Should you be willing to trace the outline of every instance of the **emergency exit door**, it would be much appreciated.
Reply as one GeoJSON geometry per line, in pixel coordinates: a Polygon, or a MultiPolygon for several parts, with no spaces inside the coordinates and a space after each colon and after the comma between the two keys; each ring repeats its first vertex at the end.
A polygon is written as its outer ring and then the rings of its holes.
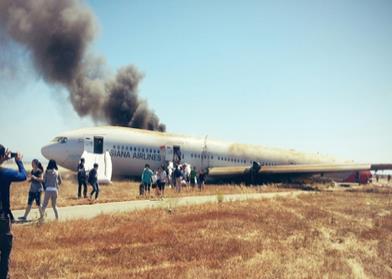
{"type": "Polygon", "coordinates": [[[96,154],[103,154],[104,148],[104,138],[102,137],[94,137],[94,148],[93,152],[96,154]]]}
{"type": "Polygon", "coordinates": [[[182,157],[181,153],[181,149],[180,146],[173,146],[173,162],[177,164],[179,164],[181,161],[181,157],[182,157]]]}
{"type": "Polygon", "coordinates": [[[164,162],[172,162],[176,164],[180,163],[182,157],[181,148],[181,147],[176,145],[172,146],[166,145],[167,146],[162,146],[160,147],[161,161],[164,162]]]}

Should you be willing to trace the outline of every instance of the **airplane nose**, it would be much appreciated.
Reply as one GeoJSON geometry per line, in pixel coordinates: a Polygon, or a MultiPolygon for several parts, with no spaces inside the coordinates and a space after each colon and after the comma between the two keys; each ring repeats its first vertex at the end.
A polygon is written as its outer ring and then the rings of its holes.
{"type": "Polygon", "coordinates": [[[49,160],[52,159],[54,148],[53,144],[49,144],[44,146],[41,148],[41,153],[45,158],[49,160]]]}

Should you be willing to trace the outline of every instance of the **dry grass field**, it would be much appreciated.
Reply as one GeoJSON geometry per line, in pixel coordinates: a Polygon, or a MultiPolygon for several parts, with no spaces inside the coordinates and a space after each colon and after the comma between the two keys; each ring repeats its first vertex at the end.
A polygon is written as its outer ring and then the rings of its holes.
{"type": "Polygon", "coordinates": [[[26,226],[17,225],[13,228],[15,240],[11,268],[12,278],[392,278],[392,189],[384,186],[379,190],[373,187],[351,191],[320,192],[314,195],[303,195],[296,198],[281,198],[266,200],[226,203],[177,208],[171,213],[161,209],[141,211],[113,216],[102,216],[86,221],[55,222],[26,226]]]}
{"type": "MultiPolygon", "coordinates": [[[[247,187],[239,185],[207,185],[201,193],[197,188],[193,189],[190,186],[187,190],[185,187],[181,193],[177,193],[172,189],[166,188],[165,193],[165,197],[174,197],[204,195],[232,194],[279,191],[287,191],[291,189],[274,186],[260,187],[247,187]]],[[[101,185],[100,189],[101,191],[97,202],[101,203],[134,200],[139,198],[139,183],[128,180],[118,180],[120,181],[115,181],[110,185],[101,185]]],[[[58,203],[60,207],[84,204],[88,204],[90,200],[84,199],[77,199],[77,182],[74,174],[67,172],[62,172],[63,182],[60,188],[58,203]]],[[[29,188],[30,187],[28,182],[24,182],[20,183],[13,183],[11,189],[11,201],[12,209],[22,209],[26,206],[29,188]]],[[[88,189],[88,194],[93,189],[89,184],[88,189]]],[[[150,195],[155,196],[153,188],[150,195]]]]}

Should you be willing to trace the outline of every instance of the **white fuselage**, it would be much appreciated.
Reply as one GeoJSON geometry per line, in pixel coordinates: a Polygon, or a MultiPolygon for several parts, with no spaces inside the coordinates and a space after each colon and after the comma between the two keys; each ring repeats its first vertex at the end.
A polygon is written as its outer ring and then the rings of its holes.
{"type": "Polygon", "coordinates": [[[250,166],[253,161],[259,162],[263,165],[300,164],[334,162],[334,159],[316,154],[307,154],[289,150],[285,150],[211,140],[204,138],[197,138],[166,133],[129,128],[108,126],[81,129],[63,133],[55,138],[52,142],[42,148],[42,154],[48,159],[55,159],[59,165],[71,170],[76,170],[77,165],[84,150],[96,153],[109,152],[112,158],[113,176],[139,176],[147,163],[153,169],[157,169],[162,163],[173,159],[173,150],[180,149],[181,161],[188,163],[200,170],[210,167],[231,166],[250,166]]]}

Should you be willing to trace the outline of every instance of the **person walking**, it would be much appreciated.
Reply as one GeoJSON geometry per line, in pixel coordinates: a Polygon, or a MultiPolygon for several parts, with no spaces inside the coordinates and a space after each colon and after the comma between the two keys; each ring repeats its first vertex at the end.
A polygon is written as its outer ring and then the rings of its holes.
{"type": "Polygon", "coordinates": [[[167,180],[167,176],[166,172],[163,167],[160,167],[158,170],[157,178],[158,176],[157,184],[159,192],[160,199],[161,198],[165,197],[164,196],[165,184],[166,186],[167,180]]]}
{"type": "Polygon", "coordinates": [[[192,188],[194,188],[197,183],[197,176],[196,167],[193,167],[190,173],[190,183],[192,188]]]}
{"type": "Polygon", "coordinates": [[[143,170],[141,177],[142,182],[143,184],[144,190],[143,192],[145,197],[147,192],[150,197],[150,190],[152,182],[153,171],[150,168],[149,164],[146,164],[144,169],[143,170]]]}
{"type": "Polygon", "coordinates": [[[31,174],[29,180],[31,182],[29,191],[28,196],[27,207],[26,207],[24,215],[18,218],[18,219],[22,221],[26,221],[28,216],[30,212],[34,201],[38,207],[38,208],[40,215],[41,219],[42,217],[41,198],[41,194],[43,190],[43,174],[44,170],[42,165],[37,158],[32,161],[32,169],[31,174]]]}
{"type": "Polygon", "coordinates": [[[88,180],[89,184],[91,185],[93,189],[91,193],[90,194],[90,199],[92,199],[94,192],[95,194],[95,200],[97,200],[100,191],[99,187],[98,178],[98,172],[97,174],[98,168],[98,164],[94,162],[93,169],[90,170],[88,180]]]}
{"type": "Polygon", "coordinates": [[[174,175],[175,181],[176,192],[181,192],[181,181],[182,173],[178,165],[176,165],[173,175],[174,175]]]}
{"type": "Polygon", "coordinates": [[[44,199],[42,209],[42,215],[41,220],[44,220],[45,212],[47,206],[48,206],[49,201],[50,199],[51,203],[55,216],[56,220],[58,220],[59,216],[58,217],[57,202],[59,186],[60,186],[62,182],[62,179],[60,174],[58,170],[57,164],[55,160],[49,160],[49,162],[46,170],[44,176],[44,186],[45,190],[44,195],[44,199]]]}
{"type": "Polygon", "coordinates": [[[206,174],[202,169],[199,174],[198,181],[199,190],[202,191],[200,190],[204,189],[205,181],[206,174]]]}
{"type": "Polygon", "coordinates": [[[80,162],[78,165],[77,177],[78,181],[78,198],[81,198],[82,186],[83,188],[83,197],[86,198],[87,198],[87,182],[86,184],[87,177],[85,167],[85,159],[83,158],[81,158],[80,162]]]}
{"type": "Polygon", "coordinates": [[[0,144],[0,279],[4,279],[8,278],[9,264],[9,260],[12,248],[13,236],[11,230],[10,207],[10,187],[12,182],[25,181],[27,177],[25,169],[22,162],[22,155],[18,153],[12,153],[7,150],[4,146],[0,144]],[[7,168],[3,168],[1,165],[6,161],[10,159],[11,157],[15,157],[15,163],[17,164],[18,170],[11,169],[7,168]]]}

